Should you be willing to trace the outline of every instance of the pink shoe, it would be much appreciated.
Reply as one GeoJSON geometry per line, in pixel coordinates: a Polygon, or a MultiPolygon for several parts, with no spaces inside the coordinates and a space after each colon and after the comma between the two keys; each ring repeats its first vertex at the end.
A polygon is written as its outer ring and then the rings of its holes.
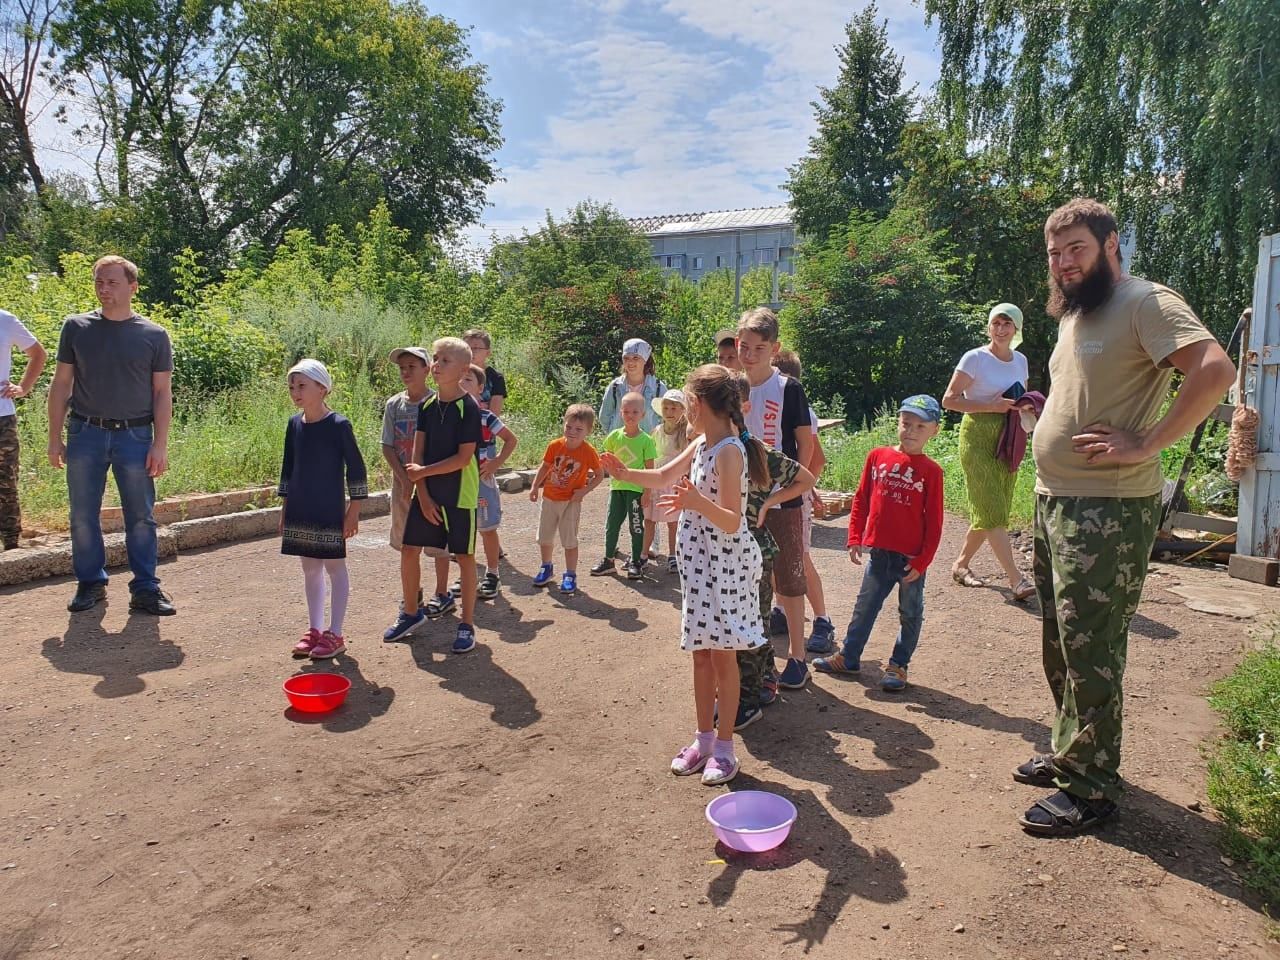
{"type": "Polygon", "coordinates": [[[344,637],[335,634],[327,629],[322,635],[319,641],[312,647],[309,655],[313,660],[328,659],[346,651],[344,637]]]}
{"type": "Polygon", "coordinates": [[[706,765],[709,759],[709,755],[703,755],[699,750],[696,742],[682,749],[671,762],[671,772],[678,776],[686,776],[696,773],[706,765]]]}
{"type": "Polygon", "coordinates": [[[702,778],[703,785],[712,786],[727,783],[735,777],[739,771],[740,765],[735,757],[724,758],[713,755],[706,763],[702,778]]]}
{"type": "Polygon", "coordinates": [[[306,658],[311,656],[313,648],[322,641],[322,636],[319,630],[312,628],[296,643],[292,650],[292,656],[296,659],[306,658]]]}

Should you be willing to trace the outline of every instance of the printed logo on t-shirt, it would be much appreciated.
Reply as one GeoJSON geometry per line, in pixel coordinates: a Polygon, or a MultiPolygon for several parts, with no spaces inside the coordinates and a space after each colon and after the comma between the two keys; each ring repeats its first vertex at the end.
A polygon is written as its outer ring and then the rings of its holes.
{"type": "Polygon", "coordinates": [[[408,464],[412,456],[414,437],[417,421],[417,407],[412,409],[411,416],[394,419],[392,424],[393,440],[393,446],[399,459],[402,464],[408,464]]]}
{"type": "Polygon", "coordinates": [[[563,454],[557,454],[552,462],[548,482],[553,486],[563,489],[568,489],[572,486],[575,479],[583,469],[583,464],[573,457],[563,454]]]}
{"type": "Polygon", "coordinates": [[[1078,343],[1075,348],[1075,352],[1077,356],[1090,356],[1103,354],[1104,348],[1104,341],[1100,340],[1086,340],[1078,343]]]}
{"type": "Polygon", "coordinates": [[[912,492],[923,493],[924,489],[923,477],[916,480],[912,466],[908,464],[903,472],[901,463],[894,463],[890,466],[882,463],[873,465],[872,470],[872,480],[880,485],[886,498],[899,504],[912,504],[915,499],[912,492]]]}

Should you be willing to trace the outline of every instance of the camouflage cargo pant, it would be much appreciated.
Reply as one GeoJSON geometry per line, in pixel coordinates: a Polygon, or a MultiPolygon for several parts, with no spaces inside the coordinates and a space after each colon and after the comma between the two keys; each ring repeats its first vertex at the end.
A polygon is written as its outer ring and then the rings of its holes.
{"type": "Polygon", "coordinates": [[[19,441],[16,415],[0,416],[0,544],[7,548],[16,546],[21,528],[21,518],[18,485],[19,469],[19,441]]]}
{"type": "Polygon", "coordinates": [[[1042,613],[1042,653],[1044,670],[1057,707],[1052,742],[1058,787],[1078,797],[1116,801],[1120,791],[1119,769],[1123,714],[1123,683],[1129,625],[1138,605],[1159,520],[1160,496],[1133,498],[1056,497],[1039,494],[1036,507],[1033,567],[1042,613]]]}
{"type": "Polygon", "coordinates": [[[759,704],[762,684],[773,676],[775,668],[773,647],[768,634],[769,615],[773,601],[772,577],[773,557],[764,558],[759,588],[760,613],[762,620],[762,630],[766,640],[765,645],[749,650],[739,650],[737,654],[740,677],[740,703],[759,704]]]}

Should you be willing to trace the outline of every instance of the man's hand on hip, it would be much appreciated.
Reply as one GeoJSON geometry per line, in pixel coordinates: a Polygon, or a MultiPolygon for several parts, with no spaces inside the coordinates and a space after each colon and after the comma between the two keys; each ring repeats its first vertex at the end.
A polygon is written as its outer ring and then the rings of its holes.
{"type": "Polygon", "coordinates": [[[1094,466],[1136,464],[1150,459],[1154,454],[1146,449],[1144,437],[1137,433],[1113,427],[1105,424],[1095,423],[1086,427],[1085,432],[1072,436],[1074,452],[1088,456],[1087,463],[1094,466]]]}

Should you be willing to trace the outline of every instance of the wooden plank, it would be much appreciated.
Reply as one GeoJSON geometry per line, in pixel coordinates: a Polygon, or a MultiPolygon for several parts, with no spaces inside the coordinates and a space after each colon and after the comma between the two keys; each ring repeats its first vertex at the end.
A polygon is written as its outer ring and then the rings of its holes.
{"type": "Polygon", "coordinates": [[[1231,556],[1228,565],[1229,577],[1275,587],[1280,576],[1280,561],[1265,558],[1246,556],[1236,553],[1231,556]]]}
{"type": "Polygon", "coordinates": [[[818,418],[818,433],[845,424],[846,420],[844,418],[830,419],[818,418]]]}
{"type": "Polygon", "coordinates": [[[1232,519],[1208,516],[1182,512],[1174,512],[1170,518],[1169,529],[1189,529],[1224,535],[1236,533],[1237,529],[1237,521],[1232,519]]]}

